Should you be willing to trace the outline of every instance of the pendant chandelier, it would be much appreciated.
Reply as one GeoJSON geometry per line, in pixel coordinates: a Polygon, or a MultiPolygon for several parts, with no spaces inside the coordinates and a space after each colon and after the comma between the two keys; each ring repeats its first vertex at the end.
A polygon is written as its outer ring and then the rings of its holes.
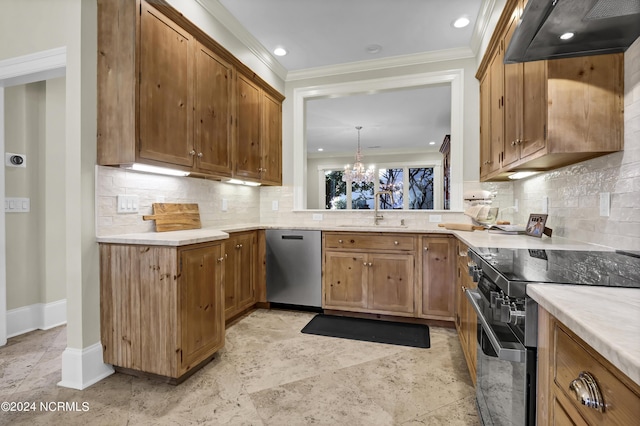
{"type": "Polygon", "coordinates": [[[355,162],[352,168],[350,165],[346,165],[343,175],[342,181],[349,183],[370,183],[374,181],[374,171],[373,166],[366,170],[362,162],[362,157],[360,145],[360,131],[363,126],[356,126],[358,133],[358,140],[357,149],[355,157],[355,162]]]}

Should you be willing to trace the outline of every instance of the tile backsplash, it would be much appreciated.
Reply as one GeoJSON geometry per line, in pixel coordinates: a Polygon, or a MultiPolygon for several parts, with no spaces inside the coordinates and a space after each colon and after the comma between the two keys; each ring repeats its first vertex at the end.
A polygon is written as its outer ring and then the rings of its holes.
{"type": "Polygon", "coordinates": [[[260,223],[260,197],[259,188],[231,184],[196,178],[153,175],[114,167],[96,166],[96,199],[97,235],[102,236],[142,232],[150,232],[154,230],[154,221],[142,221],[142,215],[152,214],[152,204],[157,202],[178,203],[198,203],[203,227],[220,227],[241,223],[260,223]],[[117,195],[137,195],[139,199],[139,214],[117,214],[116,209],[117,195]],[[222,210],[223,199],[227,201],[227,211],[222,210]]]}

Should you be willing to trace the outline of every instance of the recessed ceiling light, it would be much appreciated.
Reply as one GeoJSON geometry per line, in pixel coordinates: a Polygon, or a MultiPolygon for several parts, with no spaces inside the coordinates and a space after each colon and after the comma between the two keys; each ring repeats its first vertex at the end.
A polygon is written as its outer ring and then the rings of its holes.
{"type": "Polygon", "coordinates": [[[325,150],[323,148],[319,148],[318,147],[317,151],[321,152],[325,150]]]}
{"type": "Polygon", "coordinates": [[[429,144],[430,145],[434,145],[437,144],[433,141],[430,141],[429,144]]]}
{"type": "Polygon", "coordinates": [[[273,52],[276,56],[284,56],[288,54],[287,50],[281,47],[277,47],[273,52]]]}
{"type": "Polygon", "coordinates": [[[372,44],[366,47],[366,49],[367,53],[371,54],[375,54],[379,53],[382,49],[383,48],[379,45],[375,44],[372,44]]]}
{"type": "Polygon", "coordinates": [[[456,28],[463,28],[469,25],[470,23],[470,19],[464,16],[455,20],[452,25],[456,28]]]}
{"type": "Polygon", "coordinates": [[[571,39],[574,35],[575,34],[571,32],[567,32],[563,34],[560,37],[561,40],[567,40],[571,39]]]}

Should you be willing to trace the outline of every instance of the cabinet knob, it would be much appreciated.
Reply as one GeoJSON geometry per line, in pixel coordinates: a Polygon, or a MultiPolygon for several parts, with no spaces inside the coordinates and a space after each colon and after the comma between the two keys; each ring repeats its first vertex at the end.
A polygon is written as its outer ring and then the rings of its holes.
{"type": "Polygon", "coordinates": [[[225,257],[221,257],[217,259],[218,263],[220,263],[224,261],[225,259],[225,257]]]}
{"type": "Polygon", "coordinates": [[[367,267],[365,266],[367,266],[367,262],[363,262],[363,266],[367,267]]]}
{"type": "Polygon", "coordinates": [[[196,151],[195,150],[191,150],[189,153],[189,155],[193,156],[196,155],[196,151]]]}
{"type": "Polygon", "coordinates": [[[569,385],[569,389],[574,393],[576,400],[587,407],[592,408],[599,412],[604,412],[605,406],[600,389],[594,377],[588,372],[584,371],[579,374],[578,378],[574,379],[569,385]]]}
{"type": "Polygon", "coordinates": [[[424,251],[428,251],[428,247],[426,245],[423,249],[424,251]]]}
{"type": "Polygon", "coordinates": [[[340,239],[337,241],[341,244],[344,242],[342,241],[344,240],[340,239]]]}
{"type": "Polygon", "coordinates": [[[394,245],[399,245],[399,242],[398,241],[394,241],[394,245]]]}
{"type": "Polygon", "coordinates": [[[243,245],[237,244],[236,247],[236,249],[240,249],[242,246],[243,245]]]}
{"type": "Polygon", "coordinates": [[[203,156],[203,153],[201,152],[200,152],[196,155],[200,158],[204,157],[203,156]]]}
{"type": "Polygon", "coordinates": [[[368,265],[370,268],[372,266],[372,262],[369,262],[368,265]]]}
{"type": "Polygon", "coordinates": [[[517,143],[515,139],[514,141],[511,141],[511,146],[516,146],[517,143]]]}

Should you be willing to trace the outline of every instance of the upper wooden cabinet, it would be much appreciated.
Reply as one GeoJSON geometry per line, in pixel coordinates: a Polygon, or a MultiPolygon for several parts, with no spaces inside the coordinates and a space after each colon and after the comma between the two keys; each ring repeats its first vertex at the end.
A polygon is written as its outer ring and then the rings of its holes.
{"type": "Polygon", "coordinates": [[[281,105],[283,97],[201,30],[163,1],[153,3],[98,0],[98,165],[126,165],[137,162],[183,170],[197,176],[220,178],[237,177],[275,185],[281,184],[281,158],[273,158],[281,153],[281,105]],[[253,156],[248,160],[247,151],[253,156]],[[249,93],[250,86],[255,92],[249,93]]]}
{"type": "Polygon", "coordinates": [[[476,76],[480,82],[480,180],[499,180],[507,178],[512,172],[522,170],[550,170],[623,149],[623,94],[624,67],[623,54],[602,55],[512,64],[503,64],[504,52],[513,34],[524,6],[523,0],[509,0],[499,21],[476,76]]]}

